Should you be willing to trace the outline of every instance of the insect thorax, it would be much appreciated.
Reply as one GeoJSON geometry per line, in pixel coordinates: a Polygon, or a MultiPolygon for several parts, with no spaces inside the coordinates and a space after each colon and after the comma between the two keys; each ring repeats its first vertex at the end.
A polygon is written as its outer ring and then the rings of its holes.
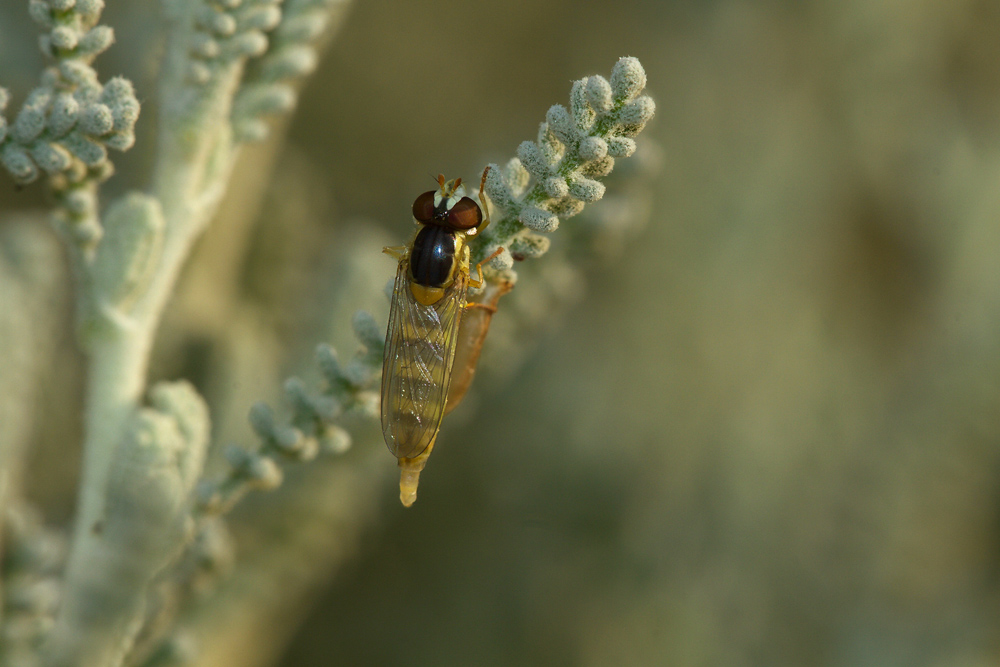
{"type": "Polygon", "coordinates": [[[413,241],[410,253],[410,278],[416,284],[427,287],[442,287],[449,283],[453,278],[457,254],[457,243],[456,232],[437,225],[424,225],[413,241]]]}

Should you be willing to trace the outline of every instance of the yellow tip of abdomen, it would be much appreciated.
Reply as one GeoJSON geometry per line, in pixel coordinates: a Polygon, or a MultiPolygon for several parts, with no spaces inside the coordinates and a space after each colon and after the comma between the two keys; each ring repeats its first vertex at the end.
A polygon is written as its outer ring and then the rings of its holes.
{"type": "Polygon", "coordinates": [[[432,442],[425,451],[413,458],[400,458],[398,462],[400,469],[400,501],[404,507],[408,507],[412,506],[416,499],[420,473],[424,468],[431,452],[433,448],[434,442],[432,442]]]}
{"type": "Polygon", "coordinates": [[[404,470],[400,473],[400,501],[404,507],[408,507],[412,506],[416,499],[420,471],[404,470]]]}

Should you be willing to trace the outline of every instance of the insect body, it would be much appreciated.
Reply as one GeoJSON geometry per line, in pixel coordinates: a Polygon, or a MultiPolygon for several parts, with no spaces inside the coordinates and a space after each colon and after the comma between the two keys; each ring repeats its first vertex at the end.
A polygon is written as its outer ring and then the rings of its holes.
{"type": "Polygon", "coordinates": [[[475,303],[469,303],[459,329],[457,347],[445,413],[450,413],[463,399],[471,384],[492,318],[497,309],[500,298],[511,291],[514,285],[508,279],[487,283],[481,295],[475,303]]]}
{"type": "MultiPolygon", "coordinates": [[[[489,224],[488,210],[485,218],[475,201],[463,195],[461,180],[448,181],[438,176],[439,190],[423,193],[414,201],[413,214],[420,228],[409,246],[387,247],[383,251],[399,259],[394,287],[384,354],[381,399],[381,418],[384,437],[390,451],[398,458],[401,470],[400,499],[405,507],[415,502],[419,474],[431,452],[446,408],[461,321],[467,306],[468,285],[483,286],[481,263],[476,266],[478,280],[470,275],[470,252],[467,239],[489,224]]],[[[480,184],[480,200],[485,203],[480,184]]]]}

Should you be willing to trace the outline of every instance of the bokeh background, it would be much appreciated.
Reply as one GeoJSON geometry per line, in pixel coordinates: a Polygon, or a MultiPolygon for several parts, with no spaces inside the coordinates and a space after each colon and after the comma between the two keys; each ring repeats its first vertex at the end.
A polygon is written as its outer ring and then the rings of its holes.
{"type": "MultiPolygon", "coordinates": [[[[648,143],[638,230],[600,261],[582,259],[566,291],[578,297],[482,369],[474,395],[445,424],[412,510],[397,506],[394,460],[370,437],[341,465],[375,471],[353,481],[365,501],[331,559],[317,585],[287,612],[291,628],[281,665],[763,665],[980,667],[1000,663],[1000,456],[1000,5],[993,0],[641,1],[382,2],[358,0],[307,87],[283,147],[259,151],[277,170],[257,226],[209,232],[168,322],[154,374],[193,377],[210,397],[274,395],[280,370],[253,366],[259,343],[219,361],[218,337],[234,325],[229,300],[255,304],[253,318],[269,327],[273,357],[287,345],[311,346],[319,329],[314,282],[347,266],[381,286],[393,263],[351,265],[367,238],[371,253],[410,234],[408,206],[440,170],[472,180],[486,162],[505,162],[521,140],[533,138],[549,104],[566,103],[572,79],[609,71],[619,56],[634,55],[644,63],[658,115],[639,139],[648,143]]],[[[108,8],[120,44],[99,62],[105,75],[122,71],[150,87],[155,61],[131,57],[157,29],[152,2],[108,8]]],[[[33,488],[56,519],[70,516],[73,490],[49,466],[79,417],[67,413],[64,430],[41,428],[33,488]]],[[[248,402],[220,398],[217,428],[238,438],[248,402]]],[[[119,165],[115,188],[141,185],[148,160],[139,147],[119,165]]],[[[226,217],[255,206],[266,186],[238,179],[226,217]]],[[[5,187],[0,205],[35,206],[41,195],[5,187]]],[[[31,49],[9,22],[0,56],[31,49]]],[[[71,397],[79,363],[63,351],[65,394],[71,397]]],[[[150,133],[156,101],[144,107],[139,129],[150,133]]],[[[360,294],[342,275],[328,289],[360,294]]],[[[374,301],[375,317],[384,322],[388,303],[374,301]]]]}

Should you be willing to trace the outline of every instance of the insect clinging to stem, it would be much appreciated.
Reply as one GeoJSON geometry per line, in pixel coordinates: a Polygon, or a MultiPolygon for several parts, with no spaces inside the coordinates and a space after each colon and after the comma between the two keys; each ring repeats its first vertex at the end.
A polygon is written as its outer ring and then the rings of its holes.
{"type": "Polygon", "coordinates": [[[460,335],[460,326],[467,308],[488,308],[492,306],[466,302],[469,285],[479,288],[484,284],[482,265],[499,254],[500,249],[474,267],[479,278],[472,278],[468,238],[479,234],[490,222],[484,191],[488,167],[483,174],[479,192],[482,208],[472,199],[464,195],[461,179],[446,181],[443,175],[438,176],[438,189],[426,192],[417,197],[413,205],[413,217],[420,227],[408,246],[385,247],[382,251],[398,260],[384,353],[381,396],[381,418],[384,438],[389,449],[400,461],[400,502],[408,507],[415,501],[419,475],[432,451],[449,399],[452,371],[460,335]]]}

